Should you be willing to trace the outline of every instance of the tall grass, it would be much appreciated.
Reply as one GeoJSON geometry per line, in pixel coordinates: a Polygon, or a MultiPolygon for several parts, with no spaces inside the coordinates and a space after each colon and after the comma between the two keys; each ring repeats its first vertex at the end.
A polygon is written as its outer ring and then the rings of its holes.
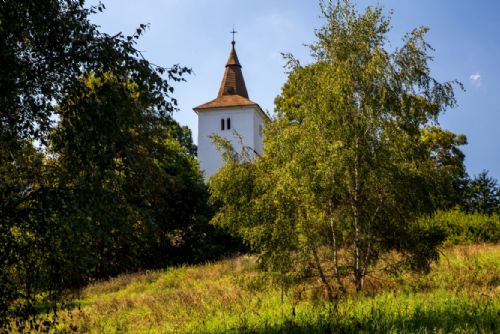
{"type": "Polygon", "coordinates": [[[271,284],[270,280],[258,272],[255,258],[244,256],[211,264],[129,275],[123,275],[111,280],[93,284],[84,290],[80,299],[74,301],[76,307],[60,313],[59,325],[51,331],[63,333],[77,332],[88,333],[330,333],[500,333],[500,245],[453,246],[444,250],[440,260],[428,275],[410,274],[389,275],[375,272],[369,279],[366,292],[362,294],[350,294],[333,303],[326,303],[322,297],[321,284],[313,282],[293,285],[286,290],[271,284]]]}

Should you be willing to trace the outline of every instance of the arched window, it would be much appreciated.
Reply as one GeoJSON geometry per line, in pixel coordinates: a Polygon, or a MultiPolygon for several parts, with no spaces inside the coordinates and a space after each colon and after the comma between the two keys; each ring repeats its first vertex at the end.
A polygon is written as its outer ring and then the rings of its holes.
{"type": "Polygon", "coordinates": [[[226,120],[222,119],[221,120],[221,130],[224,130],[225,129],[224,122],[226,120]]]}
{"type": "Polygon", "coordinates": [[[227,127],[227,129],[230,130],[231,128],[231,119],[229,118],[228,117],[226,121],[227,127]]]}

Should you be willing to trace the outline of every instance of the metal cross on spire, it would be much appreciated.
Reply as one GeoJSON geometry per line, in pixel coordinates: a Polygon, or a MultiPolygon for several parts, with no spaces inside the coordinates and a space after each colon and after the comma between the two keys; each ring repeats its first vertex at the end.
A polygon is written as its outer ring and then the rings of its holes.
{"type": "Polygon", "coordinates": [[[233,36],[232,43],[233,47],[235,43],[235,38],[234,40],[235,34],[238,32],[234,30],[234,26],[233,24],[233,28],[231,32],[230,32],[233,36]]]}

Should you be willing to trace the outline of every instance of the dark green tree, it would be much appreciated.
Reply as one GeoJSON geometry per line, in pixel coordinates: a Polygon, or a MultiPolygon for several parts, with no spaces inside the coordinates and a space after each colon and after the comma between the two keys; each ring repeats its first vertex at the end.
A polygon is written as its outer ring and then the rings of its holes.
{"type": "Polygon", "coordinates": [[[148,94],[128,78],[120,80],[111,74],[106,74],[101,78],[90,75],[81,81],[81,85],[58,106],[61,120],[51,137],[51,150],[62,169],[60,183],[80,209],[69,213],[68,219],[90,227],[91,243],[85,247],[88,255],[95,263],[92,267],[94,277],[106,277],[123,271],[165,266],[179,260],[181,254],[188,260],[191,255],[179,251],[206,212],[206,190],[193,153],[193,146],[190,138],[182,128],[170,118],[157,113],[151,106],[148,94]]]}
{"type": "Polygon", "coordinates": [[[469,212],[476,212],[490,215],[496,213],[500,213],[500,186],[495,178],[488,175],[488,171],[483,171],[471,179],[465,177],[462,194],[462,201],[461,206],[464,211],[469,212]]]}
{"type": "Polygon", "coordinates": [[[141,24],[133,36],[104,34],[89,19],[89,15],[104,10],[104,5],[88,8],[80,0],[49,0],[45,1],[8,0],[0,2],[0,290],[0,323],[15,303],[23,314],[31,314],[36,296],[56,301],[65,290],[81,286],[91,277],[101,277],[143,267],[157,267],[173,260],[162,252],[180,248],[170,242],[174,239],[181,243],[205,227],[197,227],[207,209],[203,201],[206,195],[194,158],[195,149],[188,129],[179,126],[171,117],[176,101],[171,96],[173,89],[171,82],[180,80],[189,69],[177,65],[169,68],[159,67],[148,62],[136,48],[136,42],[147,26],[141,24]]]}

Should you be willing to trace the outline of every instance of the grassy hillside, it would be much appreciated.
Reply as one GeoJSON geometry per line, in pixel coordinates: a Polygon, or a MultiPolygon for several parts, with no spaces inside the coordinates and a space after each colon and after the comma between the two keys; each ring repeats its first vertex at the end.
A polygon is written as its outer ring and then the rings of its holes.
{"type": "Polygon", "coordinates": [[[57,332],[123,333],[217,333],[224,332],[263,333],[350,332],[379,333],[396,332],[440,333],[494,333],[500,331],[500,245],[454,246],[444,250],[439,263],[435,264],[430,275],[405,274],[393,275],[374,273],[367,283],[366,292],[362,295],[351,294],[337,303],[337,307],[323,301],[320,284],[296,285],[283,292],[257,271],[255,257],[244,256],[211,264],[120,276],[111,280],[94,284],[85,289],[80,299],[74,301],[75,308],[62,313],[57,332]]]}

